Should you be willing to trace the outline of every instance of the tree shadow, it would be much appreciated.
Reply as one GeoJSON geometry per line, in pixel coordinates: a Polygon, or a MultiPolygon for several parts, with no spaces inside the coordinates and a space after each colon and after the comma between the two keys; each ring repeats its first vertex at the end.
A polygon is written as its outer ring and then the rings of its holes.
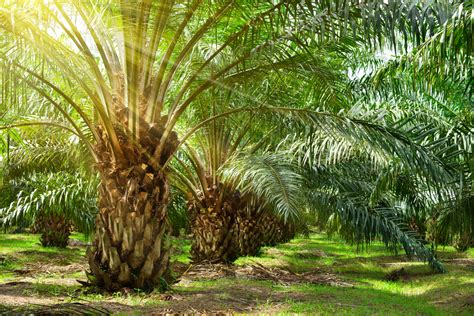
{"type": "MultiPolygon", "coordinates": [[[[158,313],[255,313],[262,312],[321,313],[378,314],[440,314],[444,311],[455,312],[461,314],[474,314],[474,288],[471,282],[455,282],[429,290],[419,295],[405,295],[385,290],[364,287],[342,288],[311,284],[298,284],[287,286],[268,281],[246,280],[232,278],[224,278],[220,280],[192,282],[188,284],[174,286],[167,293],[135,294],[121,298],[120,302],[113,301],[114,295],[103,295],[100,300],[86,302],[87,296],[77,298],[71,297],[71,303],[82,303],[91,308],[105,309],[113,313],[139,314],[158,313]],[[458,287],[464,288],[461,292],[458,287]]],[[[1,297],[12,296],[12,301],[27,296],[24,291],[33,288],[35,284],[25,282],[14,285],[0,285],[1,297]]],[[[64,296],[67,292],[72,293],[79,287],[71,286],[45,286],[44,291],[37,292],[39,296],[47,298],[64,296]],[[58,288],[61,294],[54,293],[58,288]]],[[[67,305],[45,303],[42,308],[49,307],[53,310],[72,307],[67,305]]],[[[26,312],[30,304],[23,302],[26,312]]],[[[10,307],[17,305],[2,301],[10,307]]]]}

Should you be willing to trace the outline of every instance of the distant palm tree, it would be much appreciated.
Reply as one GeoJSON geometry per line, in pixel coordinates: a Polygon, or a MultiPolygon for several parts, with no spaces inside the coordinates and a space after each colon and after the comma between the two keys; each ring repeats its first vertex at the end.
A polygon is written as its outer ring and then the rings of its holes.
{"type": "Polygon", "coordinates": [[[97,213],[97,190],[98,178],[91,175],[90,162],[81,143],[77,144],[69,140],[70,135],[63,132],[57,133],[53,139],[43,130],[36,128],[32,131],[23,130],[9,138],[8,152],[3,156],[1,190],[0,224],[5,227],[20,225],[33,226],[34,231],[41,234],[40,240],[43,246],[66,247],[69,236],[73,228],[88,234],[92,232],[94,227],[94,219],[97,213]]]}
{"type": "Polygon", "coordinates": [[[77,173],[62,172],[43,174],[31,174],[27,177],[22,177],[11,180],[7,186],[3,186],[2,190],[9,187],[16,195],[10,205],[0,210],[0,222],[2,226],[12,226],[20,224],[27,225],[33,225],[35,231],[41,234],[40,241],[43,246],[66,247],[73,227],[84,233],[91,233],[94,226],[94,220],[97,213],[97,181],[91,181],[77,173]]]}

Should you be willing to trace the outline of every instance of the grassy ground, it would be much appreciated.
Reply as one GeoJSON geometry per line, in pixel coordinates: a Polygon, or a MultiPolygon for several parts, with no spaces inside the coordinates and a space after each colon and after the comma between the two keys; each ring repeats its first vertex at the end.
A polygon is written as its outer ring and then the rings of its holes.
{"type": "MultiPolygon", "coordinates": [[[[332,273],[355,286],[351,288],[344,288],[313,284],[287,284],[266,280],[256,280],[243,277],[225,277],[217,279],[183,279],[166,293],[110,294],[87,294],[75,279],[86,280],[82,271],[87,267],[84,258],[85,247],[77,247],[64,250],[53,248],[42,248],[38,243],[38,236],[20,234],[10,235],[0,234],[0,305],[17,306],[46,305],[73,302],[78,302],[128,314],[139,314],[157,312],[229,311],[239,313],[306,313],[328,315],[338,314],[363,315],[369,314],[386,315],[474,315],[474,250],[460,255],[451,248],[440,249],[440,256],[448,270],[447,274],[432,274],[428,267],[422,263],[410,262],[402,255],[394,256],[386,253],[383,246],[375,244],[362,252],[338,239],[330,239],[320,234],[314,234],[308,239],[296,239],[289,243],[276,247],[263,249],[260,257],[245,257],[238,260],[237,265],[261,265],[269,268],[276,267],[299,274],[332,273]],[[407,274],[400,280],[393,282],[384,280],[385,275],[403,266],[407,274]]],[[[189,262],[188,255],[190,246],[188,240],[174,240],[176,250],[172,259],[176,266],[186,267],[189,262]]],[[[75,238],[84,238],[76,234],[75,238]]]]}

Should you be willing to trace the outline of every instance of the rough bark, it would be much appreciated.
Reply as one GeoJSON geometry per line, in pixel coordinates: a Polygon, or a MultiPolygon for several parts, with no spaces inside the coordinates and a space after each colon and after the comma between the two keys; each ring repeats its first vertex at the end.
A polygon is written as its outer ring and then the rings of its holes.
{"type": "Polygon", "coordinates": [[[169,188],[167,179],[165,174],[159,166],[165,161],[176,145],[177,139],[174,133],[171,143],[165,146],[165,151],[158,164],[151,160],[152,155],[161,137],[162,129],[151,127],[145,130],[142,125],[140,132],[140,143],[136,144],[124,135],[118,135],[127,161],[115,162],[110,152],[106,135],[101,133],[103,141],[96,149],[100,162],[97,166],[101,176],[101,184],[99,194],[99,213],[96,220],[95,240],[87,252],[90,269],[88,275],[91,282],[109,291],[117,291],[124,287],[150,290],[162,282],[167,275],[169,268],[169,241],[168,237],[170,229],[167,219],[167,207],[169,196],[169,188]]]}
{"type": "Polygon", "coordinates": [[[40,242],[42,246],[47,247],[58,247],[63,248],[67,247],[68,242],[71,231],[71,225],[63,215],[54,213],[49,213],[41,212],[36,218],[34,230],[41,234],[40,238],[40,242]]]}
{"type": "Polygon", "coordinates": [[[235,243],[238,245],[239,251],[239,256],[253,256],[257,255],[262,245],[262,239],[263,235],[261,229],[263,225],[262,220],[262,214],[251,207],[247,207],[237,210],[237,214],[235,222],[236,239],[235,243]]]}
{"type": "Polygon", "coordinates": [[[275,246],[276,244],[283,243],[287,242],[294,238],[296,231],[295,226],[285,221],[270,213],[266,212],[262,214],[261,225],[260,229],[262,233],[262,245],[267,246],[275,246]]]}
{"type": "Polygon", "coordinates": [[[220,262],[232,262],[240,256],[252,256],[257,255],[261,247],[268,245],[272,246],[281,243],[289,242],[295,235],[295,227],[272,214],[258,209],[247,203],[245,197],[241,197],[238,192],[229,193],[220,191],[225,189],[221,186],[216,186],[208,189],[207,197],[202,194],[199,201],[193,200],[189,201],[188,206],[190,215],[192,231],[194,237],[191,252],[193,262],[201,262],[206,261],[215,263],[220,262]]]}
{"type": "Polygon", "coordinates": [[[191,227],[194,239],[193,242],[191,252],[193,262],[201,262],[205,261],[217,263],[218,262],[232,262],[238,257],[239,253],[238,247],[235,243],[235,211],[239,206],[240,200],[240,196],[236,194],[221,197],[221,193],[217,187],[209,188],[207,197],[203,196],[200,201],[190,201],[189,205],[189,209],[191,221],[191,227]]]}

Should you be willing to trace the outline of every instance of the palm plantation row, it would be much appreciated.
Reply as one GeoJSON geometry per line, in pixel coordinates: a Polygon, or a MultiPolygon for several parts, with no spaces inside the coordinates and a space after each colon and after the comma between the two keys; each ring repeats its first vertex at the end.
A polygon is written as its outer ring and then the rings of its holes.
{"type": "Polygon", "coordinates": [[[87,252],[90,282],[111,291],[124,287],[151,289],[169,276],[170,234],[185,229],[193,234],[192,256],[194,261],[231,262],[240,256],[257,254],[261,246],[285,241],[313,225],[341,234],[345,239],[363,244],[379,239],[396,252],[401,244],[408,255],[428,262],[436,271],[445,270],[429,246],[455,243],[465,249],[472,241],[473,158],[472,75],[472,4],[467,2],[343,1],[156,1],[3,1],[0,10],[2,84],[0,121],[2,137],[2,221],[5,226],[33,226],[42,233],[44,245],[65,244],[71,228],[94,233],[94,242],[87,252]]]}

